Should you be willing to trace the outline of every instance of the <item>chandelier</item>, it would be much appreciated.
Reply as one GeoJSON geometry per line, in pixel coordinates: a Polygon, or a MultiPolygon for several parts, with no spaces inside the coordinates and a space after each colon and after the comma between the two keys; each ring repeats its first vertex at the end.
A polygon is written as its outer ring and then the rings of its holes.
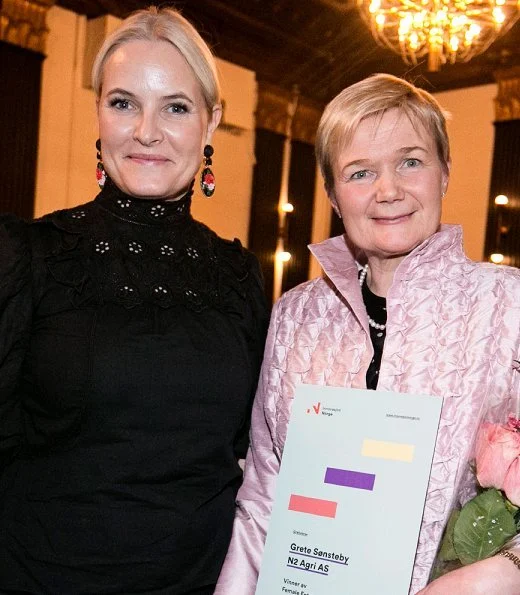
{"type": "Polygon", "coordinates": [[[401,55],[406,64],[416,65],[419,59],[428,54],[428,70],[437,72],[442,64],[469,60],[476,55],[485,51],[495,39],[507,31],[520,16],[520,0],[357,0],[358,8],[378,44],[388,48],[401,55]]]}

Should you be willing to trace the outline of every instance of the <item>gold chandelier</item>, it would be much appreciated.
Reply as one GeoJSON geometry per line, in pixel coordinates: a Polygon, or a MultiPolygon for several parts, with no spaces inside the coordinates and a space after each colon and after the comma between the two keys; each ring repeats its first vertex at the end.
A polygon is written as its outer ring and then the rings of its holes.
{"type": "Polygon", "coordinates": [[[438,71],[441,65],[447,62],[466,61],[486,50],[495,39],[507,31],[520,16],[520,0],[357,0],[358,8],[378,44],[389,48],[402,56],[406,64],[415,65],[419,59],[428,54],[428,71],[438,71]]]}

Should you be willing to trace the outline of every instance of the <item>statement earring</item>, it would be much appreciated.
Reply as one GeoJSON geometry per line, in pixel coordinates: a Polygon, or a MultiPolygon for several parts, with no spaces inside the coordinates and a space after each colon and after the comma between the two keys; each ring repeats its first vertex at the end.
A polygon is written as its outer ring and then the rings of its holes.
{"type": "Polygon", "coordinates": [[[97,183],[102,190],[106,182],[106,173],[102,162],[101,149],[101,143],[99,138],[96,142],[97,156],[98,162],[96,168],[96,175],[97,183]]]}
{"type": "Polygon", "coordinates": [[[210,167],[212,164],[212,157],[214,150],[212,146],[208,144],[204,148],[204,168],[201,174],[200,183],[201,189],[204,195],[208,198],[212,196],[215,190],[215,178],[213,173],[210,167]]]}

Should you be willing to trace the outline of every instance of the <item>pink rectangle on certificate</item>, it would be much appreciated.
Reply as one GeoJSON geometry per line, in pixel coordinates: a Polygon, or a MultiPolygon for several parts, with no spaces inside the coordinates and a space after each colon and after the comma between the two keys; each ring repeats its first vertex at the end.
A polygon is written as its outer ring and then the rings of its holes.
{"type": "Polygon", "coordinates": [[[290,500],[288,509],[294,511],[326,517],[333,518],[336,516],[337,502],[313,498],[292,494],[290,500]]]}

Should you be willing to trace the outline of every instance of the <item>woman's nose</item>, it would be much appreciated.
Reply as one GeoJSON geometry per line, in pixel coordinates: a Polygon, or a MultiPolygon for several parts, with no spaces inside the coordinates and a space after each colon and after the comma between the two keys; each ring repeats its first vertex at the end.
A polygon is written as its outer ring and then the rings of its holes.
{"type": "Polygon", "coordinates": [[[387,172],[380,175],[377,183],[376,200],[380,202],[391,202],[398,200],[402,197],[402,190],[397,175],[394,173],[387,172]]]}
{"type": "Polygon", "coordinates": [[[142,145],[149,146],[162,140],[163,136],[162,130],[157,115],[150,112],[143,111],[139,116],[134,132],[134,139],[141,143],[142,145]]]}

